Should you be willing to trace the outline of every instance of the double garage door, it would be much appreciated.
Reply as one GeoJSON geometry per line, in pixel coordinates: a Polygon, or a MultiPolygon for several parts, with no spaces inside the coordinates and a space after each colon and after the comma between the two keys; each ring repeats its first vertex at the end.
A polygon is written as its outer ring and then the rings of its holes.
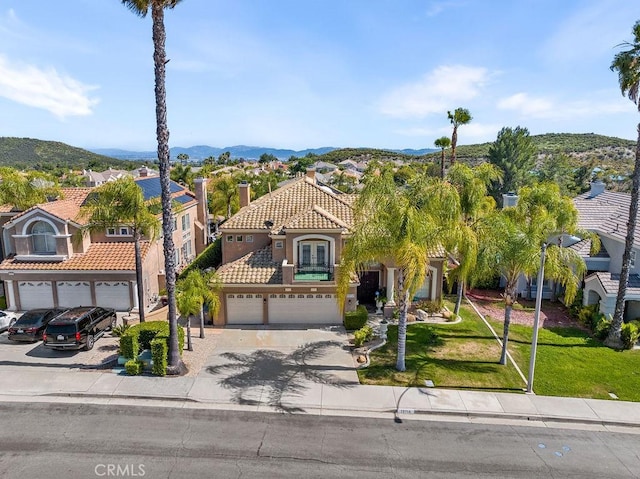
{"type": "MultiPolygon", "coordinates": [[[[20,281],[18,284],[20,300],[22,310],[27,310],[39,308],[54,308],[53,281],[20,281]]],[[[119,311],[128,311],[131,307],[128,282],[95,282],[96,306],[112,307],[119,311]]],[[[59,307],[93,306],[91,291],[91,284],[87,281],[59,281],[54,284],[57,289],[59,307]]]]}
{"type": "Polygon", "coordinates": [[[227,324],[231,325],[254,324],[263,324],[264,297],[268,297],[268,324],[340,324],[342,320],[339,309],[336,295],[332,294],[273,294],[269,295],[253,294],[228,294],[226,298],[227,308],[227,324]]]}

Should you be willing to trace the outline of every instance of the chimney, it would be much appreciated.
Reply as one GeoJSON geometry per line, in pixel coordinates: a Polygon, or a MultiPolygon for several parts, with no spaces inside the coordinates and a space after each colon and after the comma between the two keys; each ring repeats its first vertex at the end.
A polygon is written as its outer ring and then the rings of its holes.
{"type": "Polygon", "coordinates": [[[605,184],[601,181],[597,181],[591,182],[590,186],[591,186],[590,192],[589,194],[589,198],[593,198],[599,195],[605,191],[605,184]]]}
{"type": "Polygon", "coordinates": [[[502,207],[504,208],[511,207],[515,207],[517,204],[519,197],[518,195],[513,192],[509,192],[502,195],[503,199],[503,203],[502,207]]]}
{"type": "Polygon", "coordinates": [[[139,173],[139,177],[147,177],[148,175],[148,170],[146,166],[142,166],[138,171],[139,173]]]}
{"type": "Polygon", "coordinates": [[[308,168],[306,171],[306,176],[311,179],[315,184],[316,181],[316,172],[315,168],[308,168]]]}
{"type": "Polygon", "coordinates": [[[195,242],[196,244],[196,254],[200,253],[208,243],[209,227],[209,220],[207,196],[207,179],[199,177],[194,179],[194,191],[198,204],[196,210],[197,221],[203,226],[203,230],[201,234],[196,234],[195,242]]]}
{"type": "Polygon", "coordinates": [[[241,208],[249,205],[250,201],[250,186],[247,181],[243,180],[238,185],[239,203],[241,208]]]}

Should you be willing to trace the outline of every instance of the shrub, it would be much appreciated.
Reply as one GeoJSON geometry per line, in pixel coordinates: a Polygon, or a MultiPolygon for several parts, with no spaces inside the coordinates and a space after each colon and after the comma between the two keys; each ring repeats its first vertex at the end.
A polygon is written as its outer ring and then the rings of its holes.
{"type": "Polygon", "coordinates": [[[164,337],[158,337],[151,341],[151,352],[153,364],[152,367],[152,374],[165,377],[168,363],[168,344],[164,337]]]}
{"type": "Polygon", "coordinates": [[[423,310],[430,315],[434,315],[432,314],[439,313],[443,308],[444,304],[442,298],[435,301],[429,300],[425,300],[419,301],[416,305],[416,307],[423,310]]]}
{"type": "Polygon", "coordinates": [[[358,347],[362,346],[365,342],[370,341],[373,337],[373,329],[369,326],[366,325],[354,332],[354,346],[358,347]]]}
{"type": "Polygon", "coordinates": [[[603,341],[607,336],[611,327],[611,319],[605,319],[604,315],[600,315],[598,320],[593,330],[595,337],[603,341]]]}
{"type": "Polygon", "coordinates": [[[362,305],[357,307],[356,311],[346,312],[344,322],[345,329],[350,331],[357,330],[361,328],[365,325],[368,318],[368,313],[366,307],[362,305]]]}
{"type": "Polygon", "coordinates": [[[197,256],[191,264],[180,273],[179,279],[186,277],[190,271],[195,269],[206,270],[210,268],[218,268],[222,263],[222,238],[217,238],[214,242],[207,247],[201,254],[197,256]]]}
{"type": "Polygon", "coordinates": [[[638,327],[636,322],[631,322],[623,325],[621,329],[621,339],[626,350],[627,349],[632,349],[637,342],[640,338],[640,330],[638,327]]]}
{"type": "Polygon", "coordinates": [[[116,326],[112,329],[111,333],[113,336],[120,337],[130,329],[131,325],[127,324],[123,324],[121,325],[116,326]]]}
{"type": "Polygon", "coordinates": [[[125,363],[125,369],[128,375],[137,375],[141,374],[143,370],[144,364],[143,362],[137,359],[131,359],[125,363]]]}
{"type": "Polygon", "coordinates": [[[132,327],[127,332],[120,337],[120,354],[126,358],[131,359],[137,358],[140,349],[137,334],[131,334],[132,327]]]}

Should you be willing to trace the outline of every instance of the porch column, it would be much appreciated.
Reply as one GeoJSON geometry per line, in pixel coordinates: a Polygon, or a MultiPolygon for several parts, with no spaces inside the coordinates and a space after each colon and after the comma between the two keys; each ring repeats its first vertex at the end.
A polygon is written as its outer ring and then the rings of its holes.
{"type": "Polygon", "coordinates": [[[394,296],[395,290],[395,268],[391,268],[387,267],[387,279],[386,283],[387,305],[390,306],[395,306],[394,296]]]}

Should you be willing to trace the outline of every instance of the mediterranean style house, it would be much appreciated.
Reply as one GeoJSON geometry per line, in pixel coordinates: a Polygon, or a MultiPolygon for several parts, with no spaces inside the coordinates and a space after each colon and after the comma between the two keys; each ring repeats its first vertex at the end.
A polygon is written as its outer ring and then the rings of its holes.
{"type": "MultiPolygon", "coordinates": [[[[8,310],[21,311],[37,308],[69,307],[94,305],[112,307],[119,311],[139,310],[137,288],[143,288],[146,303],[141,307],[148,308],[164,286],[164,259],[161,239],[152,242],[144,241],[142,245],[143,273],[143,284],[138,285],[136,281],[133,235],[128,227],[117,225],[102,232],[86,236],[79,242],[75,240],[76,234],[83,225],[77,214],[93,188],[64,188],[60,199],[37,205],[22,212],[17,212],[5,207],[0,213],[3,260],[0,264],[0,278],[3,282],[8,310]]],[[[186,266],[207,244],[207,212],[206,179],[195,179],[195,193],[172,181],[171,188],[174,203],[181,206],[175,209],[173,238],[176,250],[176,263],[179,268],[186,266]]],[[[136,181],[147,200],[160,196],[161,192],[159,176],[140,176],[136,181]]]]}
{"type": "MultiPolygon", "coordinates": [[[[339,309],[336,292],[336,278],[342,252],[354,222],[352,205],[355,197],[321,184],[316,179],[315,170],[308,170],[307,175],[291,181],[269,194],[250,203],[250,184],[239,184],[240,211],[220,226],[222,237],[222,265],[217,271],[222,284],[222,307],[214,321],[215,325],[264,324],[338,324],[343,320],[344,312],[354,310],[359,302],[372,302],[376,291],[385,286],[388,298],[392,299],[396,282],[396,270],[393,264],[371,263],[358,278],[354,277],[347,295],[343,311],[339,309]]],[[[427,299],[438,299],[442,293],[442,279],[445,256],[443,252],[430,259],[429,273],[425,283],[415,296],[427,299]]]]}
{"type": "MultiPolygon", "coordinates": [[[[594,232],[601,238],[601,250],[595,255],[589,255],[590,244],[587,240],[579,241],[569,246],[580,253],[585,260],[588,270],[584,283],[583,305],[599,304],[599,311],[606,315],[613,315],[615,307],[626,237],[630,202],[630,194],[606,191],[603,182],[594,182],[591,186],[591,190],[575,198],[574,203],[579,212],[579,224],[581,228],[594,232]]],[[[636,260],[640,251],[640,228],[636,228],[631,258],[629,282],[626,291],[624,321],[640,318],[640,262],[636,260]]]]}

